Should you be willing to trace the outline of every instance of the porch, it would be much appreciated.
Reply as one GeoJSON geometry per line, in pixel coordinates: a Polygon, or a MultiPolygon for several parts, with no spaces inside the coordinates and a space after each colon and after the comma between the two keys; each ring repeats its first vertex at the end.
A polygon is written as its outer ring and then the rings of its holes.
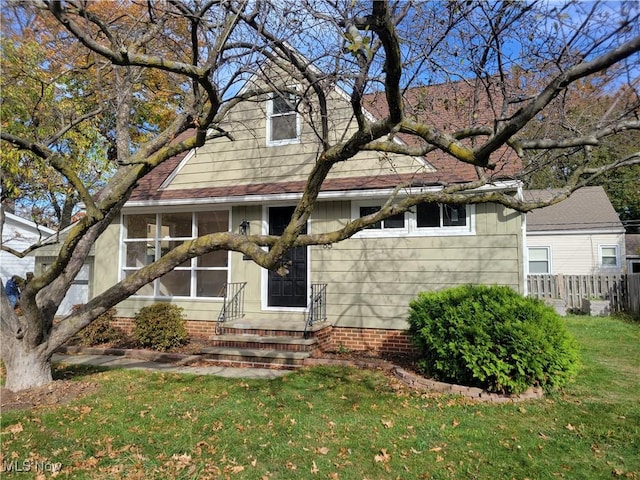
{"type": "Polygon", "coordinates": [[[284,318],[276,321],[246,316],[244,310],[244,290],[246,282],[226,284],[223,293],[223,305],[216,321],[215,335],[210,336],[208,340],[210,346],[202,349],[203,358],[208,361],[226,365],[238,365],[265,368],[295,368],[303,365],[304,360],[312,356],[315,352],[325,350],[329,347],[331,325],[327,322],[326,307],[326,284],[312,284],[305,322],[284,318]]]}

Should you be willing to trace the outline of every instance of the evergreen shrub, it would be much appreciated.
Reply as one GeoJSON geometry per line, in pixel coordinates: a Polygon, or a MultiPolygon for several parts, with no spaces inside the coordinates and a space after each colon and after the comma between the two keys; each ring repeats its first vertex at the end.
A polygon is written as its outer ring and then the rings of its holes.
{"type": "Polygon", "coordinates": [[[168,303],[158,303],[144,307],[135,315],[133,337],[140,346],[159,351],[166,351],[173,347],[177,347],[188,343],[188,336],[182,308],[178,306],[168,303]]]}
{"type": "Polygon", "coordinates": [[[549,390],[563,386],[575,375],[578,367],[578,345],[566,328],[563,319],[553,309],[539,300],[520,295],[508,287],[467,285],[441,291],[420,293],[410,304],[409,331],[413,341],[419,350],[419,366],[423,373],[441,381],[477,387],[493,392],[512,394],[520,393],[534,386],[549,390]]]}

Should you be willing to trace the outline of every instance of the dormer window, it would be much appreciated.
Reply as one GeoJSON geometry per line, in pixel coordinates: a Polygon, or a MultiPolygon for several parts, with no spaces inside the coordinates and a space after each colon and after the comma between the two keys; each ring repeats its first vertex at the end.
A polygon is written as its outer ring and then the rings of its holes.
{"type": "Polygon", "coordinates": [[[278,92],[273,94],[267,104],[267,145],[270,146],[284,145],[299,142],[300,132],[300,123],[296,109],[299,99],[295,94],[278,92]]]}

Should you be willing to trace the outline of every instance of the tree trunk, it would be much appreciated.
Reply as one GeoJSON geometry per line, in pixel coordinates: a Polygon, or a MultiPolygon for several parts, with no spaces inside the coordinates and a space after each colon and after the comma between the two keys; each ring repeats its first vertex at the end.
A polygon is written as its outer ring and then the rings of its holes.
{"type": "Polygon", "coordinates": [[[52,382],[51,356],[41,352],[40,349],[27,349],[21,341],[14,342],[4,342],[2,349],[2,359],[4,363],[6,372],[6,381],[4,387],[13,391],[18,391],[30,388],[41,386],[52,382]]]}

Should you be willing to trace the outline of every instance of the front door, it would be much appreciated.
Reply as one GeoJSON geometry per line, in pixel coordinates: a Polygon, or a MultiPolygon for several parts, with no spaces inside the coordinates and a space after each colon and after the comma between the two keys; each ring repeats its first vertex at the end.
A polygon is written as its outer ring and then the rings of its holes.
{"type": "MultiPolygon", "coordinates": [[[[289,273],[283,277],[272,271],[268,271],[268,307],[305,307],[307,303],[307,247],[297,247],[288,251],[284,256],[285,263],[291,262],[288,267],[289,273]]],[[[268,211],[269,235],[281,235],[288,224],[294,211],[294,207],[270,207],[268,211]]]]}

